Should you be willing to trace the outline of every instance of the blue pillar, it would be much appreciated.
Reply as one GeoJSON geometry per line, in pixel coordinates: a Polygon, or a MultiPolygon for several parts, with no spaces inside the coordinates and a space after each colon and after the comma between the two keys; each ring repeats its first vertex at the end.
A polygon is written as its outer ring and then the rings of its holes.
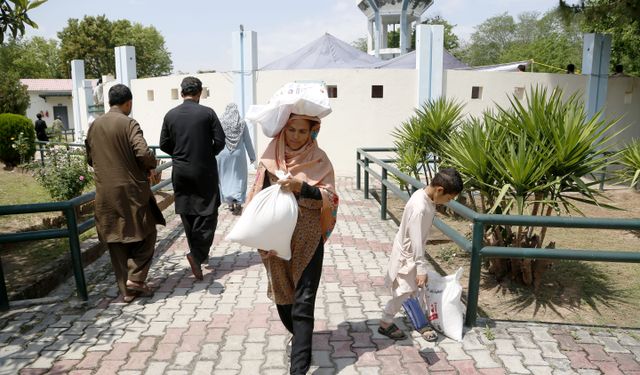
{"type": "MultiPolygon", "coordinates": [[[[256,104],[256,72],[258,68],[257,39],[257,32],[243,29],[232,33],[233,66],[234,101],[238,106],[240,113],[243,118],[251,105],[256,104]]],[[[256,125],[251,123],[247,123],[254,148],[257,151],[256,125]]]]}
{"type": "Polygon", "coordinates": [[[402,5],[400,17],[400,44],[401,54],[405,54],[405,53],[409,52],[410,46],[411,35],[409,26],[408,21],[407,12],[407,8],[410,0],[403,0],[402,5]]]}
{"type": "Polygon", "coordinates": [[[585,105],[588,117],[592,118],[597,112],[602,110],[606,101],[607,93],[609,70],[611,47],[611,36],[606,34],[584,34],[583,54],[582,63],[582,74],[587,75],[587,80],[585,92],[585,105]]]}
{"type": "Polygon", "coordinates": [[[443,86],[443,79],[444,27],[441,25],[427,25],[421,24],[416,26],[416,64],[418,83],[417,101],[416,106],[419,107],[426,101],[430,99],[436,99],[442,96],[443,86]]]}
{"type": "Polygon", "coordinates": [[[382,45],[382,23],[378,5],[375,0],[367,0],[368,3],[374,11],[374,31],[373,44],[375,51],[375,56],[377,57],[381,56],[379,52],[382,45]]]}

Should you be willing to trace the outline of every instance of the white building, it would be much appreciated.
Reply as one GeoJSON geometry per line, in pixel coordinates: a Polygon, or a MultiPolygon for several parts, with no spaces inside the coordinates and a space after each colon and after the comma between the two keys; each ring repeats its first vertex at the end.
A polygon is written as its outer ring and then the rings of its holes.
{"type": "Polygon", "coordinates": [[[30,119],[35,121],[37,113],[43,113],[43,119],[49,127],[56,117],[60,116],[66,129],[73,129],[74,125],[72,99],[72,81],[69,79],[21,79],[20,82],[24,85],[26,85],[30,100],[30,106],[28,107],[26,116],[30,119]]]}

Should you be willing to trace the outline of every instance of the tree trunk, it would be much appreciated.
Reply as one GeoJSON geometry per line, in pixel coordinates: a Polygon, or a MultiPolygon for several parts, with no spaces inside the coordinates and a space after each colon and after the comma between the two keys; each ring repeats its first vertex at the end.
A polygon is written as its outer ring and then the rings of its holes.
{"type": "MultiPolygon", "coordinates": [[[[536,259],[533,268],[533,272],[534,290],[537,291],[540,286],[544,272],[545,272],[552,267],[553,263],[551,260],[545,259],[536,259]]],[[[551,242],[544,248],[549,249],[555,249],[555,242],[551,242]]]]}

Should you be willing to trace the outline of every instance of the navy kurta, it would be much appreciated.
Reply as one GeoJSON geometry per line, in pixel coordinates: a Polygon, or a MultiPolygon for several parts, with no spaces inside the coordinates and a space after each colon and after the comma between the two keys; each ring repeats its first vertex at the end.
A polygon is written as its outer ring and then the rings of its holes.
{"type": "Polygon", "coordinates": [[[219,120],[213,109],[199,104],[187,98],[182,104],[172,109],[165,115],[160,138],[160,149],[173,157],[172,175],[175,197],[175,213],[180,214],[206,216],[214,214],[221,203],[218,188],[218,173],[216,155],[225,147],[225,137],[219,120]]]}

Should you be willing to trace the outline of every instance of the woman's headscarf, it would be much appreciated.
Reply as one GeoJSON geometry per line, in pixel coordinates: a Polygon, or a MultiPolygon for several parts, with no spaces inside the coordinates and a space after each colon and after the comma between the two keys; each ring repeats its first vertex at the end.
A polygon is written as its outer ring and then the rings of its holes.
{"type": "Polygon", "coordinates": [[[320,189],[322,196],[323,205],[321,211],[322,240],[326,241],[335,226],[339,199],[335,189],[335,179],[333,167],[325,152],[319,148],[315,138],[319,130],[320,118],[292,114],[290,118],[303,118],[317,123],[307,144],[298,150],[290,150],[285,144],[285,128],[270,142],[261,158],[254,186],[250,194],[251,196],[261,190],[264,182],[264,174],[266,170],[275,175],[278,170],[290,173],[294,177],[320,189]]]}
{"type": "Polygon", "coordinates": [[[229,103],[226,107],[225,111],[221,119],[221,123],[225,136],[225,140],[226,146],[230,151],[234,151],[237,147],[239,143],[246,125],[245,121],[241,119],[236,103],[229,103]]]}

